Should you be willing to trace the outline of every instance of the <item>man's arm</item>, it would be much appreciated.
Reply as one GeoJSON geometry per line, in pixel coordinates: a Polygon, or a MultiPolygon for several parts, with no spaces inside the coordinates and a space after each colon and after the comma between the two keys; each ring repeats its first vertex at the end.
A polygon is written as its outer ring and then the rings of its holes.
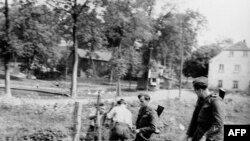
{"type": "Polygon", "coordinates": [[[198,116],[201,106],[200,107],[201,103],[201,100],[198,100],[196,105],[195,108],[195,109],[193,113],[192,118],[190,123],[186,134],[187,134],[187,137],[193,137],[195,131],[197,127],[197,120],[198,116]]]}
{"type": "Polygon", "coordinates": [[[109,113],[107,113],[107,118],[110,119],[114,117],[116,111],[116,107],[114,107],[114,109],[113,107],[109,113]]]}
{"type": "Polygon", "coordinates": [[[132,120],[132,113],[130,113],[132,112],[128,113],[128,123],[130,128],[132,129],[133,125],[132,120]]]}
{"type": "Polygon", "coordinates": [[[212,110],[213,122],[211,126],[207,132],[205,134],[206,137],[211,137],[209,136],[216,132],[222,128],[223,128],[224,124],[223,126],[224,116],[224,107],[223,103],[220,99],[216,99],[211,102],[212,110]]]}

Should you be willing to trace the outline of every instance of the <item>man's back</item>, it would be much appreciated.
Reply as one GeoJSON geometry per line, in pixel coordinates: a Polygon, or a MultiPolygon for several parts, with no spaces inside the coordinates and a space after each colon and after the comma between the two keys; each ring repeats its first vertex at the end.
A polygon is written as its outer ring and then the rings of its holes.
{"type": "Polygon", "coordinates": [[[120,105],[115,107],[108,113],[107,117],[110,118],[114,119],[113,120],[113,121],[118,122],[125,123],[129,125],[131,128],[132,126],[132,114],[126,107],[126,105],[120,105]]]}
{"type": "Polygon", "coordinates": [[[197,122],[197,130],[201,133],[203,134],[204,133],[207,138],[211,140],[223,140],[224,129],[223,125],[224,119],[224,105],[222,100],[219,96],[215,95],[209,95],[205,100],[202,106],[198,115],[197,122]]]}

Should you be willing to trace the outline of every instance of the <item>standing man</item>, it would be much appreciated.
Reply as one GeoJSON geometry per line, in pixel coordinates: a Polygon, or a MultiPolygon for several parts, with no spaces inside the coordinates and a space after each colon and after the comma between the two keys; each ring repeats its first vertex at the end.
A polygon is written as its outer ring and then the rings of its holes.
{"type": "Polygon", "coordinates": [[[141,107],[139,110],[138,116],[136,122],[136,128],[135,133],[136,131],[136,136],[135,141],[148,141],[153,133],[155,133],[156,129],[157,118],[157,114],[155,110],[149,106],[150,99],[149,95],[145,94],[141,94],[137,96],[140,102],[141,107]]]}
{"type": "Polygon", "coordinates": [[[202,141],[206,139],[206,141],[223,141],[224,139],[224,128],[223,124],[224,120],[224,107],[222,99],[217,95],[211,93],[208,89],[208,79],[205,77],[197,77],[193,82],[193,84],[194,90],[198,97],[197,103],[188,129],[186,137],[185,136],[184,141],[202,141]]]}
{"type": "Polygon", "coordinates": [[[126,103],[124,99],[120,99],[117,103],[117,106],[112,109],[107,115],[107,118],[113,120],[113,126],[111,130],[110,139],[110,141],[124,141],[130,138],[132,133],[132,114],[127,108],[126,103]]]}

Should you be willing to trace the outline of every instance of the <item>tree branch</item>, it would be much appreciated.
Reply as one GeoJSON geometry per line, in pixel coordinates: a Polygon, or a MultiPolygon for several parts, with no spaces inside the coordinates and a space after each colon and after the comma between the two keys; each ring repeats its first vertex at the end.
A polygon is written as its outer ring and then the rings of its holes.
{"type": "Polygon", "coordinates": [[[70,14],[71,14],[71,11],[69,11],[61,7],[53,5],[53,3],[56,3],[57,5],[62,4],[68,4],[66,3],[53,0],[46,0],[46,4],[47,4],[52,7],[55,8],[60,9],[58,10],[62,10],[70,14]],[[49,2],[52,2],[51,3],[49,2]]]}
{"type": "Polygon", "coordinates": [[[86,0],[86,1],[81,7],[78,13],[77,14],[77,15],[81,15],[80,14],[85,6],[86,8],[87,6],[87,2],[88,4],[89,0],[86,0]]]}

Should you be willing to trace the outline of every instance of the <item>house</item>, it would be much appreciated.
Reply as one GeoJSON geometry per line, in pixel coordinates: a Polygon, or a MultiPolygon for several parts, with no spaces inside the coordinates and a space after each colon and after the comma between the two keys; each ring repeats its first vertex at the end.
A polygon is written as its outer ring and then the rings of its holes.
{"type": "Polygon", "coordinates": [[[148,81],[143,75],[141,71],[137,76],[137,89],[140,90],[145,90],[148,86],[148,90],[152,90],[152,91],[160,89],[168,89],[173,88],[176,81],[173,79],[172,74],[170,71],[163,66],[159,65],[157,69],[155,70],[148,69],[148,81]]]}
{"type": "Polygon", "coordinates": [[[112,56],[112,52],[104,50],[100,50],[92,52],[92,54],[89,50],[83,49],[78,49],[78,53],[80,60],[79,58],[78,75],[80,77],[85,77],[84,75],[86,71],[88,72],[90,71],[89,68],[90,68],[89,65],[94,65],[95,70],[97,74],[97,75],[105,73],[105,71],[108,71],[108,62],[111,60],[112,56]]]}
{"type": "Polygon", "coordinates": [[[248,48],[246,42],[242,41],[237,43],[222,50],[223,51],[209,61],[209,70],[208,74],[209,86],[214,88],[218,87],[217,88],[221,87],[228,90],[240,90],[245,91],[249,90],[250,86],[250,48],[248,48]]]}

